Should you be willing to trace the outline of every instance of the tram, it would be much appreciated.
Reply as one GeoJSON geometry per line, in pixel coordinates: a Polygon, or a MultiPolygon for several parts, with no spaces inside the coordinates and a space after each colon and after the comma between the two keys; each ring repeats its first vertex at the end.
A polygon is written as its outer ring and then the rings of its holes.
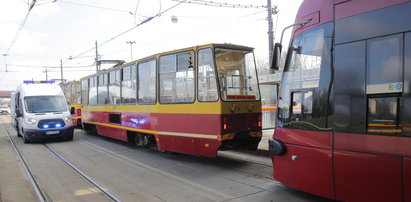
{"type": "MultiPolygon", "coordinates": [[[[273,139],[268,140],[273,163],[275,179],[288,186],[323,197],[344,201],[411,201],[411,41],[411,1],[407,0],[305,0],[299,9],[294,27],[282,78],[279,96],[278,117],[273,139]]],[[[275,44],[273,69],[278,69],[278,61],[281,44],[275,44]]]]}
{"type": "Polygon", "coordinates": [[[73,125],[76,127],[81,126],[81,106],[82,108],[81,101],[81,85],[79,81],[73,81],[71,82],[61,83],[60,85],[63,90],[72,117],[73,125]]]}
{"type": "Polygon", "coordinates": [[[261,103],[253,49],[248,47],[229,44],[208,44],[157,54],[90,75],[81,79],[82,109],[82,123],[85,130],[93,131],[100,135],[126,141],[131,141],[148,148],[155,148],[161,151],[167,151],[212,157],[216,156],[219,149],[235,149],[240,148],[256,150],[262,135],[261,103]]]}

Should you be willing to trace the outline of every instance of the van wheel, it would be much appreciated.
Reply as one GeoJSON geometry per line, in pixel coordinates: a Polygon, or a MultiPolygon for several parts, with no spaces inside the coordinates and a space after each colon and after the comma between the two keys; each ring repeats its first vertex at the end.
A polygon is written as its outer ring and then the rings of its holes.
{"type": "Polygon", "coordinates": [[[73,133],[72,133],[66,137],[67,142],[68,141],[72,141],[73,139],[73,133]]]}
{"type": "Polygon", "coordinates": [[[22,139],[23,137],[23,142],[26,144],[31,142],[26,138],[26,137],[24,133],[23,132],[22,139]]]}
{"type": "Polygon", "coordinates": [[[17,137],[22,137],[22,136],[18,128],[18,126],[16,130],[17,132],[17,137]]]}

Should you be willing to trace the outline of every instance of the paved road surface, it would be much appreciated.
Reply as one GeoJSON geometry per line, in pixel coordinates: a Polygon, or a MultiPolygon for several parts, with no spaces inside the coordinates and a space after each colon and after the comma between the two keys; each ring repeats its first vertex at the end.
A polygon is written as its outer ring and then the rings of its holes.
{"type": "MultiPolygon", "coordinates": [[[[272,166],[224,157],[209,158],[155,151],[139,148],[124,142],[98,136],[85,134],[82,130],[76,130],[74,141],[57,141],[45,143],[100,184],[125,201],[270,201],[328,201],[328,200],[298,191],[282,185],[272,179],[272,166]]],[[[9,120],[4,116],[0,117],[11,133],[13,140],[16,142],[34,175],[50,201],[103,201],[109,199],[45,149],[44,145],[40,143],[24,144],[11,128],[9,120]]],[[[0,125],[0,201],[36,201],[35,195],[27,179],[5,134],[4,130],[0,125]]]]}

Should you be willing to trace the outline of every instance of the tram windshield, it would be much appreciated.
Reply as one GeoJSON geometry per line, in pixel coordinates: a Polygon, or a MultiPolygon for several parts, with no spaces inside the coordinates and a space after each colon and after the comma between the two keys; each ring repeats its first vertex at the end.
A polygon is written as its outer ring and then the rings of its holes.
{"type": "Polygon", "coordinates": [[[251,51],[239,50],[216,48],[215,51],[216,58],[216,62],[219,78],[222,99],[226,101],[256,100],[260,99],[254,56],[251,51]]]}

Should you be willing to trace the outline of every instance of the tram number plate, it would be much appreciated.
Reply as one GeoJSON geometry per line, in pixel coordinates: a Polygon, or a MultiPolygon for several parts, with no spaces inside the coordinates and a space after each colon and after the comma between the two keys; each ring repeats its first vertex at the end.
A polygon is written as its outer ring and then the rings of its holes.
{"type": "Polygon", "coordinates": [[[59,134],[59,131],[47,131],[46,134],[49,135],[55,134],[59,134]]]}

